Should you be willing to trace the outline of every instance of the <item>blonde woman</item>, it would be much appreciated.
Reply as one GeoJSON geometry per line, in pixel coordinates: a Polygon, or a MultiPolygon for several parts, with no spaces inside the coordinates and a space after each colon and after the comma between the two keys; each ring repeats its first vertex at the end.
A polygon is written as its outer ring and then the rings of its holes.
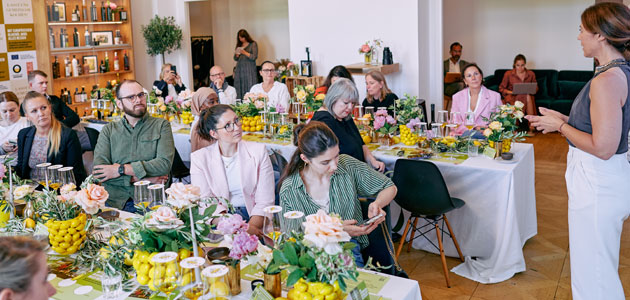
{"type": "Polygon", "coordinates": [[[154,81],[153,85],[159,90],[161,91],[161,96],[164,97],[171,96],[175,99],[180,92],[187,89],[186,88],[180,77],[177,73],[174,65],[170,64],[164,64],[161,69],[159,80],[154,81]]]}
{"type": "Polygon", "coordinates": [[[54,164],[60,164],[64,166],[72,166],[77,183],[82,182],[86,177],[82,156],[81,146],[75,131],[64,126],[56,119],[52,113],[51,105],[44,95],[37,92],[32,91],[27,93],[23,101],[22,105],[24,109],[26,118],[34,125],[20,130],[18,134],[18,162],[16,167],[16,171],[19,176],[24,179],[29,179],[35,170],[35,166],[41,163],[48,162],[54,164]]]}
{"type": "Polygon", "coordinates": [[[363,107],[374,107],[375,111],[381,108],[388,109],[388,113],[393,116],[393,110],[388,108],[393,105],[394,105],[394,101],[398,99],[397,95],[391,92],[387,85],[386,80],[384,74],[377,70],[373,70],[366,74],[366,83],[367,95],[362,104],[363,107]]]}

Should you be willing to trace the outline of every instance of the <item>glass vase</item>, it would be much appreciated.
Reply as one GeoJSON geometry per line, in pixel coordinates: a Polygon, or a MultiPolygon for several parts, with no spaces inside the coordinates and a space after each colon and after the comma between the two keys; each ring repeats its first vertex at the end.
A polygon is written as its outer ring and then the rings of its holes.
{"type": "Polygon", "coordinates": [[[364,58],[365,64],[370,64],[371,62],[371,52],[367,52],[369,53],[364,53],[364,58]]]}

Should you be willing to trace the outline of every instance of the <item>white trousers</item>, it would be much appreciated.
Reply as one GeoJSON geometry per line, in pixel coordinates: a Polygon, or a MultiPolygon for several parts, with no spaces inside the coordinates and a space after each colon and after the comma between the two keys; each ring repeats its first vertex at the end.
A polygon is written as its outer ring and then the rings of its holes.
{"type": "Polygon", "coordinates": [[[630,213],[630,165],[625,154],[616,154],[608,160],[603,160],[576,148],[570,146],[567,158],[567,168],[565,176],[569,200],[568,210],[571,274],[571,282],[573,299],[584,300],[604,299],[608,300],[625,299],[623,289],[618,272],[620,241],[623,223],[630,213]]]}

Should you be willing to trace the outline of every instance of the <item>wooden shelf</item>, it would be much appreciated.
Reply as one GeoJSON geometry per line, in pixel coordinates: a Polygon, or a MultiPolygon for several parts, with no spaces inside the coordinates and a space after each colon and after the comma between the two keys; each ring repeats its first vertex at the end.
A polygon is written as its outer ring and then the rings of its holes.
{"type": "Polygon", "coordinates": [[[113,71],[105,73],[98,73],[86,74],[74,77],[73,76],[69,77],[66,77],[54,78],[55,81],[59,81],[70,80],[81,78],[95,77],[99,76],[112,75],[121,74],[132,73],[132,71],[130,70],[121,70],[119,71],[113,71]]]}
{"type": "Polygon", "coordinates": [[[132,48],[131,44],[122,44],[118,45],[95,46],[72,47],[60,48],[54,48],[50,50],[51,55],[60,54],[78,53],[92,51],[100,51],[119,50],[132,48]]]}
{"type": "Polygon", "coordinates": [[[398,62],[390,65],[384,65],[380,64],[378,65],[374,65],[362,63],[357,63],[359,64],[354,64],[345,66],[351,74],[366,74],[373,70],[377,70],[385,74],[389,74],[399,72],[400,67],[398,62]]]}
{"type": "Polygon", "coordinates": [[[49,27],[50,26],[58,26],[77,25],[119,25],[124,23],[124,21],[105,21],[97,22],[99,21],[95,22],[48,22],[49,27]]]}

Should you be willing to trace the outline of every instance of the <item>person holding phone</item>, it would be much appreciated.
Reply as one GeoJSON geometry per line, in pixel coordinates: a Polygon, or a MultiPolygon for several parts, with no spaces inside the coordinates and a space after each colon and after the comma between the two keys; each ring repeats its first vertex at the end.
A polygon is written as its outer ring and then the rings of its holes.
{"type": "Polygon", "coordinates": [[[353,249],[356,264],[360,267],[364,266],[363,260],[360,250],[369,245],[368,234],[384,221],[386,213],[383,209],[393,200],[397,192],[397,188],[389,178],[370,167],[365,163],[345,154],[340,154],[339,141],[333,132],[326,124],[316,121],[311,121],[307,125],[301,124],[295,127],[293,140],[297,148],[285,170],[280,182],[280,201],[283,211],[300,211],[307,215],[314,214],[321,209],[329,213],[339,214],[343,222],[344,230],[352,237],[351,241],[359,245],[353,249]],[[368,207],[368,221],[364,223],[359,196],[366,197],[375,196],[376,198],[368,207]]]}
{"type": "Polygon", "coordinates": [[[258,44],[253,40],[245,29],[240,29],[237,34],[237,41],[233,58],[237,63],[234,72],[234,85],[236,89],[238,99],[242,99],[245,94],[258,82],[257,73],[257,67],[256,62],[258,55],[258,44]]]}
{"type": "Polygon", "coordinates": [[[24,117],[20,117],[19,101],[17,96],[12,91],[7,91],[0,94],[0,115],[2,120],[0,122],[0,156],[1,154],[0,161],[4,162],[8,158],[13,158],[11,165],[15,166],[17,163],[17,142],[18,132],[22,129],[30,126],[28,120],[24,117]]]}
{"type": "Polygon", "coordinates": [[[176,99],[178,95],[181,91],[185,90],[186,88],[176,71],[176,66],[169,64],[164,64],[161,69],[159,80],[154,81],[153,86],[157,88],[160,92],[162,97],[171,96],[176,99]]]}

